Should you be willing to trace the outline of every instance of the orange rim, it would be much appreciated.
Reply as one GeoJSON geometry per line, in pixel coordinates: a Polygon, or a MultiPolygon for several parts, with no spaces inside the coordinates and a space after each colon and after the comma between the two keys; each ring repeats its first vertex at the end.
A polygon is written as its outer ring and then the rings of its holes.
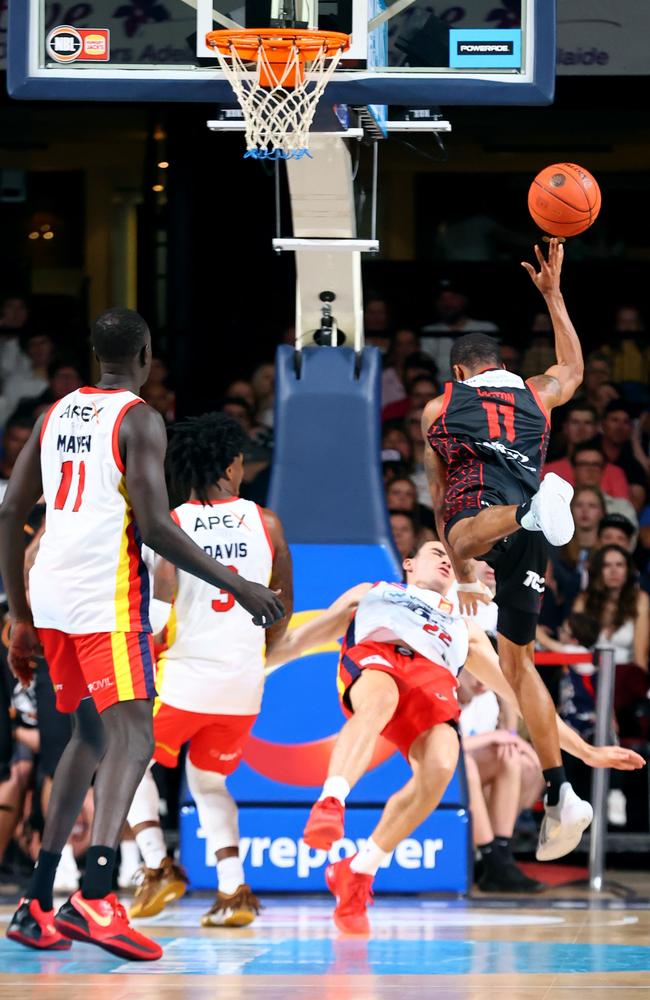
{"type": "Polygon", "coordinates": [[[211,31],[206,36],[206,43],[226,56],[234,49],[242,61],[256,62],[260,48],[264,48],[270,63],[278,63],[284,61],[290,49],[297,49],[300,62],[304,63],[314,59],[322,50],[329,51],[348,50],[350,43],[350,36],[341,32],[286,28],[242,29],[211,31]]]}

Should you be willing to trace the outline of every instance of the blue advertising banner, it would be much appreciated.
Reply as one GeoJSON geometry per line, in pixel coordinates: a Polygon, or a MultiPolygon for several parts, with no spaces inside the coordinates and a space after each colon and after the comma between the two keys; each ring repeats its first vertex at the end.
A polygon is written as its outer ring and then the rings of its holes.
{"type": "MultiPolygon", "coordinates": [[[[380,817],[381,810],[374,808],[348,809],[346,817],[346,836],[335,844],[329,852],[309,848],[300,837],[309,809],[295,807],[281,808],[245,807],[240,810],[240,849],[247,880],[255,891],[321,891],[325,888],[324,869],[327,863],[352,855],[362,847],[380,817]]],[[[427,892],[464,893],[468,891],[468,812],[463,809],[439,809],[408,838],[404,839],[377,873],[375,887],[378,891],[397,892],[427,892]]],[[[200,827],[194,806],[184,806],[180,814],[181,860],[189,875],[191,889],[212,890],[216,887],[215,856],[200,827]]]]}

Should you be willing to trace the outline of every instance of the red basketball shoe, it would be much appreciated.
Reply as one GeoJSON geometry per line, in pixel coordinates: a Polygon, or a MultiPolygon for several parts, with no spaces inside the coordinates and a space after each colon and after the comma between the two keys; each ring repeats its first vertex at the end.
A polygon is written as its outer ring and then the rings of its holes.
{"type": "Polygon", "coordinates": [[[310,847],[317,849],[329,850],[335,842],[344,836],[344,807],[337,798],[330,797],[317,801],[312,808],[303,833],[303,840],[310,847]]]}
{"type": "Polygon", "coordinates": [[[367,906],[372,904],[372,885],[374,876],[353,872],[350,867],[351,858],[345,858],[327,867],[325,874],[327,886],[336,898],[336,906],[333,916],[335,924],[340,931],[350,934],[370,934],[370,927],[367,915],[367,906]]]}
{"type": "Polygon", "coordinates": [[[57,930],[54,923],[54,910],[44,911],[37,900],[22,898],[6,932],[7,937],[24,945],[39,950],[70,950],[72,942],[57,930]]]}
{"type": "Polygon", "coordinates": [[[122,958],[138,961],[158,960],[163,954],[161,946],[134,929],[130,924],[125,910],[113,893],[99,899],[86,900],[78,890],[70,898],[59,910],[54,919],[55,926],[60,932],[73,939],[94,944],[122,958]]]}

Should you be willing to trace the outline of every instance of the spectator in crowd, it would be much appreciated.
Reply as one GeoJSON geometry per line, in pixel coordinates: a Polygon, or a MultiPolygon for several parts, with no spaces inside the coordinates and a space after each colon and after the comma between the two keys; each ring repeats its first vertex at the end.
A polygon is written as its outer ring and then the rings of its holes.
{"type": "Polygon", "coordinates": [[[580,392],[580,397],[583,401],[592,405],[597,408],[595,396],[598,387],[604,383],[610,383],[612,379],[612,367],[609,357],[603,351],[594,351],[589,354],[586,359],[582,386],[580,392]]]}
{"type": "Polygon", "coordinates": [[[405,428],[411,441],[413,458],[413,466],[410,477],[416,486],[418,494],[418,502],[430,510],[432,501],[424,466],[424,451],[425,443],[422,434],[421,424],[424,405],[420,405],[411,409],[405,419],[405,428]]]}
{"type": "Polygon", "coordinates": [[[402,462],[408,474],[412,472],[414,467],[413,446],[411,438],[406,432],[402,421],[392,421],[384,424],[382,431],[382,449],[387,449],[396,451],[400,454],[402,462]]]}
{"type": "Polygon", "coordinates": [[[19,454],[31,435],[34,420],[28,417],[21,417],[17,416],[10,419],[5,427],[2,439],[2,446],[0,456],[0,502],[4,496],[9,478],[19,454]]]}
{"type": "Polygon", "coordinates": [[[520,374],[522,378],[526,379],[545,371],[556,363],[556,358],[551,320],[547,311],[539,311],[534,314],[525,340],[528,345],[523,354],[520,374]]]}
{"type": "Polygon", "coordinates": [[[0,300],[0,391],[4,391],[7,383],[14,377],[18,375],[28,376],[31,372],[31,362],[21,347],[21,337],[25,336],[28,330],[29,316],[29,308],[26,299],[19,295],[11,294],[0,300]]]}
{"type": "Polygon", "coordinates": [[[611,382],[602,382],[595,388],[593,398],[593,404],[600,419],[604,415],[607,405],[614,400],[621,399],[621,394],[619,388],[611,382]]]}
{"type": "Polygon", "coordinates": [[[387,360],[387,366],[382,373],[382,386],[381,403],[383,408],[392,403],[398,402],[406,397],[406,362],[409,357],[419,352],[419,338],[413,330],[402,328],[395,333],[387,360]]]}
{"type": "Polygon", "coordinates": [[[629,485],[629,497],[637,513],[644,507],[647,494],[647,476],[645,467],[636,459],[631,441],[633,429],[632,409],[623,400],[617,399],[612,401],[606,406],[602,422],[602,433],[599,439],[605,457],[608,463],[618,466],[624,473],[629,485]]]}
{"type": "Polygon", "coordinates": [[[371,291],[366,298],[363,318],[365,343],[370,346],[374,346],[378,348],[382,355],[387,355],[390,350],[393,332],[388,304],[382,296],[371,291]]]}
{"type": "Polygon", "coordinates": [[[477,886],[483,891],[538,892],[546,888],[543,884],[529,878],[516,866],[511,850],[511,840],[519,811],[522,786],[522,762],[526,759],[540,794],[543,784],[540,765],[533,748],[516,734],[499,727],[500,708],[496,696],[463,670],[459,679],[458,697],[461,707],[460,725],[469,798],[474,844],[480,854],[483,870],[477,886]]]}
{"type": "Polygon", "coordinates": [[[571,505],[575,526],[575,534],[569,543],[560,549],[551,549],[550,556],[556,588],[555,599],[562,607],[562,618],[567,615],[578,592],[587,586],[589,561],[598,544],[598,529],[606,513],[605,498],[596,486],[583,486],[576,489],[571,505]]]}
{"type": "Polygon", "coordinates": [[[425,360],[426,356],[419,354],[409,356],[406,365],[405,395],[400,399],[389,404],[382,409],[382,421],[393,420],[405,417],[411,409],[423,405],[422,400],[428,401],[433,397],[427,394],[432,391],[434,397],[439,391],[438,383],[434,371],[435,367],[431,361],[425,360]]]}
{"type": "Polygon", "coordinates": [[[548,451],[553,453],[554,461],[547,461],[545,466],[544,473],[553,472],[566,479],[567,475],[571,475],[570,462],[575,447],[596,436],[598,428],[598,415],[593,406],[581,400],[577,400],[562,408],[562,427],[559,434],[553,434],[548,451]]]}
{"type": "Polygon", "coordinates": [[[243,452],[244,464],[244,473],[241,494],[246,498],[264,505],[270,476],[272,456],[272,448],[270,444],[271,435],[269,429],[255,422],[253,411],[245,399],[240,397],[226,397],[221,404],[221,410],[239,422],[249,436],[243,452]]]}
{"type": "Polygon", "coordinates": [[[416,548],[417,533],[414,519],[412,515],[406,511],[395,511],[389,510],[390,521],[393,539],[401,560],[403,560],[412,556],[416,548]]]}
{"type": "Polygon", "coordinates": [[[237,397],[245,400],[254,414],[256,407],[256,399],[251,382],[243,379],[237,379],[229,384],[225,393],[225,398],[237,397]]]}
{"type": "Polygon", "coordinates": [[[614,646],[617,664],[634,664],[647,674],[650,637],[650,599],[639,587],[630,553],[620,546],[608,545],[597,550],[591,558],[589,583],[585,591],[579,594],[574,603],[574,610],[584,612],[599,623],[600,629],[598,644],[614,646]]]}
{"type": "Polygon", "coordinates": [[[50,408],[52,404],[67,394],[82,386],[84,382],[80,367],[72,360],[62,359],[51,363],[48,370],[48,384],[46,389],[37,397],[22,400],[14,412],[15,416],[23,418],[28,417],[35,419],[50,408]]]}
{"type": "Polygon", "coordinates": [[[421,347],[436,363],[441,381],[446,381],[452,378],[449,363],[450,349],[455,339],[462,335],[479,332],[479,333],[498,334],[498,328],[493,322],[471,318],[468,314],[468,298],[463,292],[448,285],[440,291],[435,301],[435,320],[421,328],[421,347]]]}
{"type": "Polygon", "coordinates": [[[263,363],[256,368],[251,378],[251,384],[255,398],[255,417],[259,423],[268,428],[272,428],[274,421],[275,375],[275,367],[273,363],[263,363]]]}
{"type": "Polygon", "coordinates": [[[625,388],[632,389],[639,385],[647,394],[650,381],[650,348],[645,323],[637,305],[623,305],[618,308],[615,315],[613,336],[608,344],[600,349],[611,360],[613,381],[621,383],[633,383],[625,388]]]}
{"type": "Polygon", "coordinates": [[[601,446],[597,440],[593,439],[575,447],[571,461],[572,476],[566,478],[576,487],[588,485],[599,487],[605,498],[607,513],[619,512],[630,518],[636,526],[637,518],[635,510],[629,499],[629,489],[625,475],[621,469],[610,464],[608,481],[606,490],[603,481],[607,465],[601,446]]]}
{"type": "Polygon", "coordinates": [[[18,372],[6,379],[0,387],[0,426],[3,426],[23,399],[37,398],[48,388],[47,374],[54,355],[54,343],[50,336],[44,333],[33,333],[27,337],[26,350],[31,369],[28,373],[18,372]]]}
{"type": "Polygon", "coordinates": [[[597,537],[597,547],[600,548],[611,545],[617,545],[630,553],[634,553],[636,532],[634,524],[627,518],[621,514],[612,513],[604,516],[599,523],[597,537]]]}
{"type": "Polygon", "coordinates": [[[434,521],[432,511],[418,503],[416,486],[409,477],[394,478],[386,488],[386,500],[388,509],[394,513],[398,511],[403,511],[408,513],[412,516],[416,530],[416,547],[420,547],[424,542],[437,540],[437,535],[434,529],[434,521]]]}
{"type": "Polygon", "coordinates": [[[511,343],[503,343],[500,348],[500,354],[501,360],[506,370],[515,374],[521,375],[521,370],[522,352],[517,346],[511,343]]]}
{"type": "Polygon", "coordinates": [[[381,454],[382,472],[382,477],[385,489],[396,479],[408,478],[408,470],[402,459],[400,452],[393,448],[382,448],[381,454]]]}
{"type": "Polygon", "coordinates": [[[158,355],[152,359],[151,371],[148,380],[142,387],[140,394],[147,403],[160,413],[167,424],[171,424],[175,420],[176,412],[176,398],[175,393],[168,385],[169,373],[168,365],[162,357],[158,355]]]}

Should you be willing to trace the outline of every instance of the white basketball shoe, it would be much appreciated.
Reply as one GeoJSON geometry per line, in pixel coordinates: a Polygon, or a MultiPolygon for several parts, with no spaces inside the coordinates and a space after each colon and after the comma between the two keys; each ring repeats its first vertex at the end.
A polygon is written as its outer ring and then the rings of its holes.
{"type": "Polygon", "coordinates": [[[545,805],[545,815],[542,821],[536,855],[537,861],[550,861],[564,856],[576,848],[580,842],[582,834],[593,820],[593,809],[589,802],[580,799],[567,781],[561,785],[558,804],[553,806],[545,805]]]}
{"type": "Polygon", "coordinates": [[[532,498],[529,512],[522,521],[522,527],[532,530],[540,530],[551,545],[559,547],[568,543],[574,535],[575,527],[570,506],[574,491],[572,486],[554,473],[549,473],[542,482],[539,490],[532,498]],[[529,528],[528,515],[530,513],[533,524],[529,528]]]}

